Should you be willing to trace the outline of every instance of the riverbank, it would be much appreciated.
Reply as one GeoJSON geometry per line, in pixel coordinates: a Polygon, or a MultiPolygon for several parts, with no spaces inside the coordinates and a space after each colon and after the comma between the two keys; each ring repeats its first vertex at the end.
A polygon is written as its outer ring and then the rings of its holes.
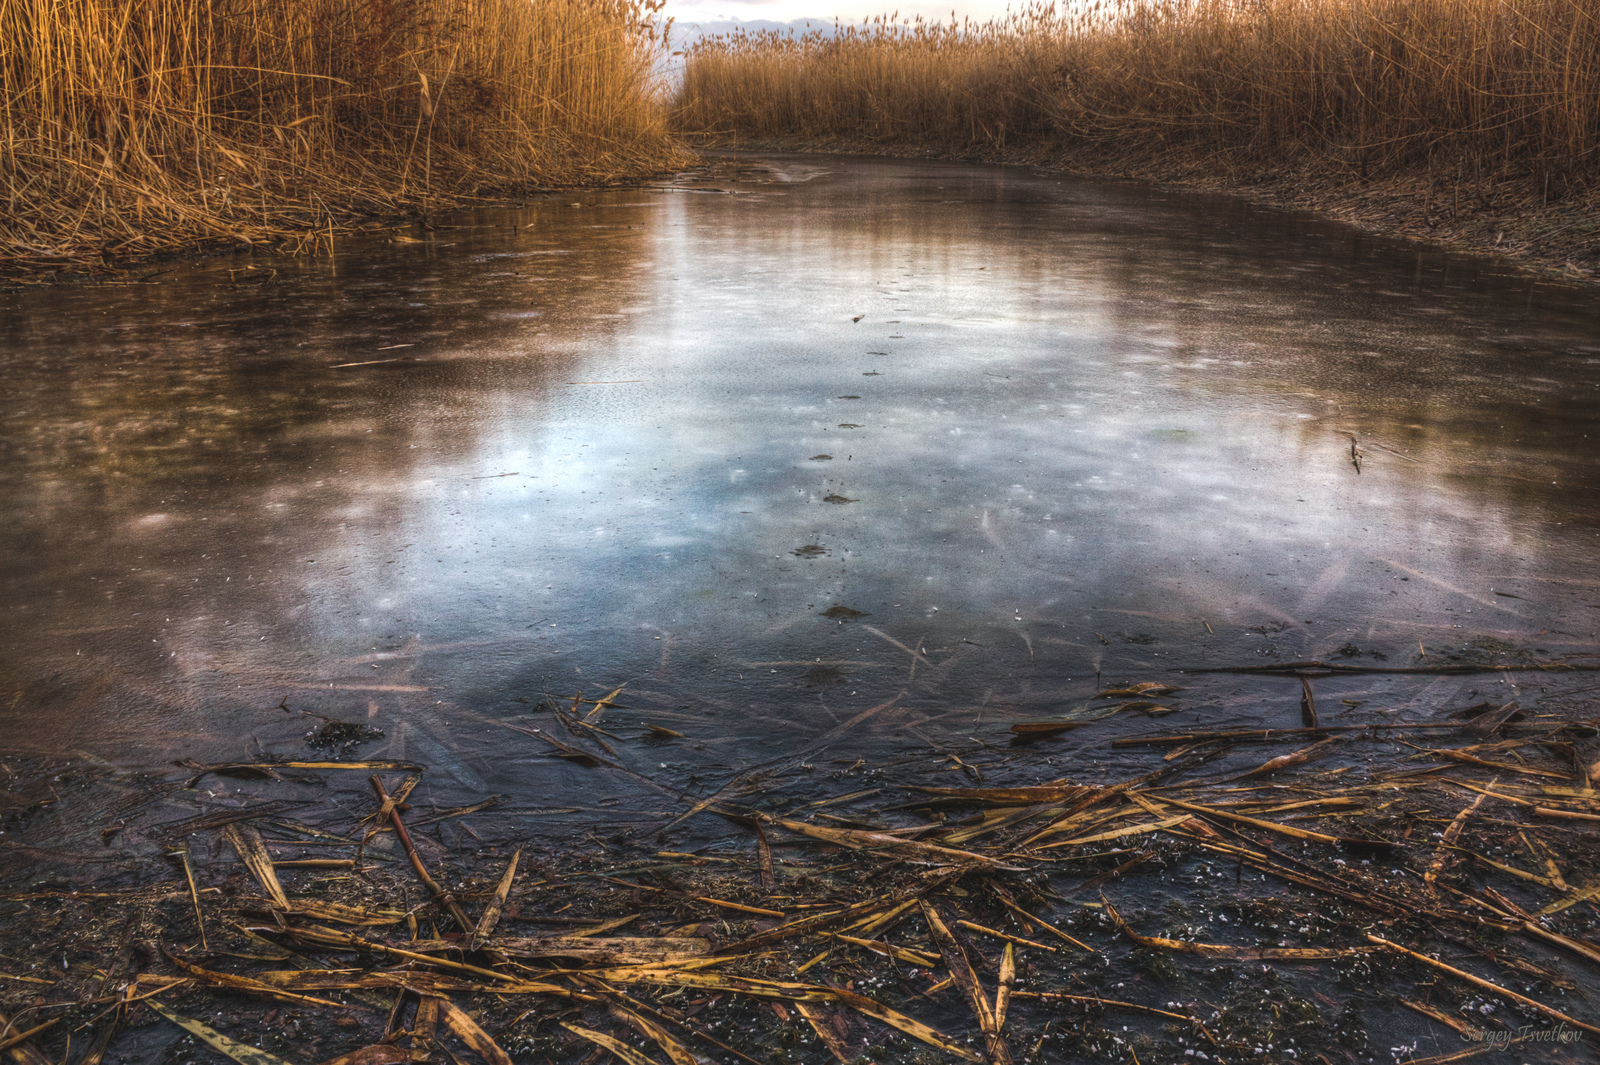
{"type": "Polygon", "coordinates": [[[1178,153],[1152,153],[1136,158],[1105,151],[1045,147],[956,151],[921,149],[856,140],[690,138],[680,153],[663,153],[591,182],[570,181],[542,188],[503,189],[500,195],[438,191],[409,200],[374,194],[320,219],[283,214],[274,232],[222,236],[186,235],[176,240],[146,233],[141,251],[111,257],[88,251],[0,260],[0,285],[38,285],[70,280],[113,279],[159,263],[214,251],[235,252],[258,248],[292,254],[319,251],[333,235],[393,229],[444,211],[524,202],[531,194],[623,186],[695,165],[698,152],[749,151],[936,159],[1027,166],[1089,178],[1122,178],[1219,193],[1278,208],[1312,212],[1380,236],[1398,238],[1441,250],[1490,257],[1549,281],[1600,288],[1600,190],[1548,203],[1528,191],[1492,182],[1445,186],[1424,171],[1356,181],[1313,166],[1266,171],[1222,167],[1178,153]]]}
{"type": "Polygon", "coordinates": [[[1364,180],[1334,173],[1316,164],[1254,172],[1247,167],[1217,166],[1218,161],[1151,158],[1128,160],[1061,152],[1048,164],[1077,173],[1096,172],[1220,192],[1279,207],[1311,211],[1382,236],[1397,237],[1453,251],[1496,257],[1543,276],[1567,282],[1593,284],[1600,282],[1600,189],[1559,200],[1547,200],[1532,191],[1526,182],[1458,181],[1418,169],[1364,180]]]}
{"type": "Polygon", "coordinates": [[[788,37],[737,33],[700,40],[690,49],[674,103],[675,128],[719,146],[845,151],[1035,164],[1088,175],[1117,175],[1220,190],[1458,249],[1501,254],[1553,276],[1589,280],[1600,266],[1600,24],[1566,0],[1271,0],[1242,6],[1225,0],[1121,0],[1087,7],[1034,7],[983,23],[881,19],[788,37]]]}
{"type": "Polygon", "coordinates": [[[1600,188],[1552,201],[1535,195],[1525,183],[1491,179],[1459,183],[1418,170],[1362,180],[1312,163],[1262,170],[1220,158],[1200,158],[1186,151],[1130,153],[1086,146],[1066,148],[1055,145],[949,150],[877,143],[863,138],[690,138],[700,151],[755,151],[935,159],[1026,166],[1088,178],[1123,178],[1220,193],[1284,209],[1309,211],[1380,236],[1399,238],[1450,251],[1491,257],[1546,279],[1577,285],[1600,286],[1600,188]]]}
{"type": "Polygon", "coordinates": [[[336,0],[244,1],[221,17],[205,7],[164,0],[135,8],[92,4],[54,5],[30,1],[0,6],[0,274],[36,281],[58,275],[113,275],[129,264],[215,247],[267,247],[302,254],[326,247],[337,232],[361,220],[419,216],[545,189],[613,183],[681,166],[687,155],[668,128],[659,62],[666,43],[650,3],[570,0],[531,6],[496,0],[432,0],[402,5],[336,0]]]}

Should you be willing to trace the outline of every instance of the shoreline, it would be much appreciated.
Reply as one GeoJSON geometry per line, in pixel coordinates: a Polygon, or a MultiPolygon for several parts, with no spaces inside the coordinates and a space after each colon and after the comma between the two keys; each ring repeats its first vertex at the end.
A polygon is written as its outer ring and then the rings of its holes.
{"type": "Polygon", "coordinates": [[[6,259],[0,252],[0,294],[60,286],[144,284],[174,268],[221,256],[262,253],[291,259],[324,257],[333,239],[431,225],[435,218],[455,212],[482,209],[517,209],[539,197],[633,187],[681,172],[699,159],[698,152],[680,145],[679,155],[653,165],[616,174],[607,180],[589,183],[558,183],[487,195],[479,192],[446,194],[439,200],[397,204],[390,210],[363,210],[353,205],[334,208],[336,219],[315,228],[308,222],[295,228],[292,219],[278,218],[269,238],[254,240],[234,238],[179,239],[120,260],[86,254],[33,260],[6,259]]]}
{"type": "MultiPolygon", "coordinates": [[[[1421,170],[1364,179],[1317,170],[1310,161],[1294,168],[1254,171],[1171,149],[1135,156],[1109,149],[1069,149],[1047,144],[988,151],[953,151],[853,139],[701,139],[685,136],[680,145],[690,156],[676,161],[690,165],[707,153],[741,151],[884,157],[1027,166],[1088,179],[1122,179],[1227,195],[1257,204],[1306,212],[1379,236],[1412,242],[1434,250],[1493,259],[1539,280],[1592,291],[1600,287],[1600,189],[1538,205],[1511,195],[1512,183],[1443,184],[1421,170]]],[[[11,263],[0,280],[0,292],[79,284],[125,284],[134,272],[231,254],[261,250],[297,258],[309,249],[314,257],[330,234],[286,232],[277,244],[223,240],[200,244],[177,244],[120,262],[11,263]]],[[[467,195],[400,213],[351,212],[330,236],[336,237],[429,223],[429,218],[464,209],[506,207],[538,196],[626,187],[681,171],[680,166],[593,184],[560,184],[502,196],[467,195]]]]}
{"type": "Polygon", "coordinates": [[[1029,166],[1085,178],[1131,179],[1190,190],[1220,193],[1258,204],[1311,213],[1328,220],[1352,225],[1370,234],[1413,242],[1431,249],[1494,259],[1542,281],[1566,284],[1591,292],[1600,287],[1600,189],[1536,205],[1511,193],[1525,191],[1508,183],[1444,184],[1424,171],[1409,171],[1366,179],[1319,170],[1309,161],[1297,167],[1248,172],[1216,158],[1200,158],[1174,150],[1135,156],[1109,149],[1069,149],[1047,144],[994,151],[947,151],[854,139],[721,139],[690,141],[696,151],[766,151],[908,158],[1029,166]]]}

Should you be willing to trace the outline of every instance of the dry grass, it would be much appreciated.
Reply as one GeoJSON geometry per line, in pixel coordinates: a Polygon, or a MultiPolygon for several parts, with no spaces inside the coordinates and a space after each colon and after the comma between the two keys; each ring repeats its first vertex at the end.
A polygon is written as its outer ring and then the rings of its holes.
{"type": "Polygon", "coordinates": [[[1049,136],[1054,130],[1046,96],[1038,90],[1039,73],[1048,63],[1050,15],[1036,11],[1029,16],[980,25],[898,24],[879,19],[864,28],[839,26],[831,38],[818,31],[798,37],[768,32],[704,38],[690,48],[677,101],[676,124],[688,133],[731,134],[747,138],[867,138],[883,143],[957,149],[973,146],[1005,147],[1009,138],[1049,136]]]}
{"type": "Polygon", "coordinates": [[[219,240],[263,243],[321,233],[351,215],[431,207],[467,196],[546,185],[599,181],[673,164],[681,154],[667,129],[659,71],[663,40],[648,0],[191,0],[0,0],[0,268],[23,269],[111,260],[219,240]]]}
{"type": "Polygon", "coordinates": [[[1557,197],[1588,185],[1600,169],[1600,12],[1588,0],[1100,0],[1067,13],[1041,5],[999,22],[938,25],[878,20],[865,28],[787,39],[768,34],[710,38],[691,49],[677,103],[677,124],[686,131],[746,139],[862,140],[889,146],[988,151],[1030,144],[1142,153],[1156,149],[1202,155],[1232,169],[1275,167],[1313,159],[1357,177],[1433,166],[1514,172],[1545,196],[1557,197]]]}

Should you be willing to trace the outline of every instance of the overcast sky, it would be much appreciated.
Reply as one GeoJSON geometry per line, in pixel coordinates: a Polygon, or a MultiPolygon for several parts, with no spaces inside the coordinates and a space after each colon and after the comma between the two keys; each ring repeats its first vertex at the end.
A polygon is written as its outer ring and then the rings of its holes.
{"type": "Polygon", "coordinates": [[[899,11],[904,19],[920,14],[926,18],[948,21],[954,8],[959,18],[970,16],[981,20],[1003,14],[1007,5],[1004,0],[885,0],[880,4],[870,0],[669,0],[665,11],[680,23],[699,23],[728,20],[750,21],[767,20],[786,23],[795,20],[811,19],[819,24],[830,24],[836,19],[859,22],[871,16],[899,11]]]}

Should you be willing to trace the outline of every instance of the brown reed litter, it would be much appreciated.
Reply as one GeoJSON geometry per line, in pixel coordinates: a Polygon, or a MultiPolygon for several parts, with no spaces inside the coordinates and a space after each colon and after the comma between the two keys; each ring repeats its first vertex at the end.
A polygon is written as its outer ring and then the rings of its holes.
{"type": "MultiPolygon", "coordinates": [[[[1302,725],[1280,729],[1152,731],[1116,742],[1147,757],[1147,771],[1093,786],[1046,773],[1046,755],[1071,742],[1092,766],[1094,720],[1148,711],[1153,694],[1182,710],[1184,690],[1158,681],[1106,689],[1082,711],[993,733],[956,757],[968,787],[906,767],[866,788],[845,773],[823,800],[786,793],[784,781],[822,742],[687,796],[624,767],[615,744],[674,742],[646,730],[629,740],[599,716],[624,705],[625,692],[544,705],[539,727],[516,727],[528,745],[633,783],[648,826],[565,846],[517,824],[503,795],[440,811],[410,803],[427,768],[403,761],[234,762],[131,777],[85,761],[10,757],[2,848],[9,868],[0,915],[0,1043],[15,1063],[234,1060],[242,1065],[506,1062],[1140,1062],[1458,1061],[1515,1045],[1523,1061],[1577,1061],[1600,1035],[1600,1012],[1588,998],[1600,960],[1600,797],[1596,718],[1484,702],[1436,717],[1346,728],[1318,722],[1315,682],[1366,666],[1307,662],[1248,669],[1303,686],[1302,725]],[[152,824],[157,798],[211,795],[198,816],[152,824]],[[723,825],[717,842],[685,852],[671,845],[690,817],[723,825]],[[979,780],[1002,770],[1034,783],[990,787],[979,780]]],[[[1411,668],[1440,673],[1508,668],[1447,662],[1411,668]]],[[[871,722],[871,709],[825,736],[837,741],[871,722]]],[[[1517,670],[1594,669],[1570,662],[1521,662],[1517,670]]]]}

